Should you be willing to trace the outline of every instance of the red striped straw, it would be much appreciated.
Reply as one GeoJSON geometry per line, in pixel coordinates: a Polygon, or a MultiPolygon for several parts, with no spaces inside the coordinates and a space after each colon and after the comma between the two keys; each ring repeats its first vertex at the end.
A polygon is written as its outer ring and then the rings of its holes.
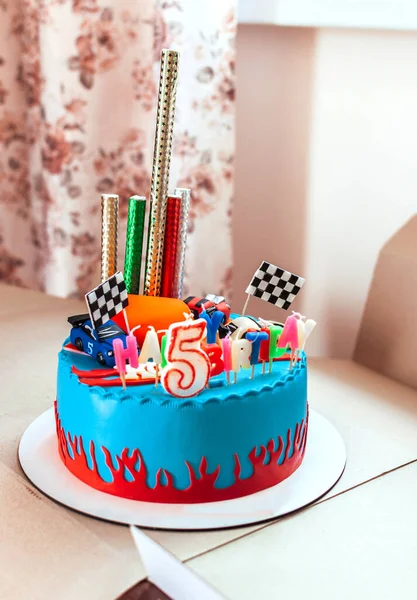
{"type": "Polygon", "coordinates": [[[178,263],[178,247],[180,243],[181,208],[182,200],[181,196],[168,196],[167,201],[166,220],[164,241],[163,264],[161,286],[161,296],[166,297],[174,297],[174,288],[177,275],[178,263]]]}

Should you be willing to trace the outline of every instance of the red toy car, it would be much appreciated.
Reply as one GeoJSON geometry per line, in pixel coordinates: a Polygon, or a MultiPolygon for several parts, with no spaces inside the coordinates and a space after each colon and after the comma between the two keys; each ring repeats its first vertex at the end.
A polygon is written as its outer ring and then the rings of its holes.
{"type": "Polygon", "coordinates": [[[204,298],[194,296],[190,296],[183,301],[188,305],[188,306],[195,318],[198,318],[202,311],[204,310],[208,313],[218,310],[224,313],[224,322],[226,322],[230,319],[231,310],[230,306],[226,303],[224,297],[211,294],[204,298]]]}

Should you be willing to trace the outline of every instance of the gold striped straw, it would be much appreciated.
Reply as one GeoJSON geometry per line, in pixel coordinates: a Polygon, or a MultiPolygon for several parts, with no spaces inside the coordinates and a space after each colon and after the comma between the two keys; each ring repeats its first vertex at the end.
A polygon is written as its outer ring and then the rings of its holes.
{"type": "Polygon", "coordinates": [[[144,293],[151,296],[156,296],[160,295],[163,258],[163,250],[170,163],[171,157],[177,83],[179,52],[165,49],[162,51],[155,140],[152,175],[151,196],[151,208],[150,215],[148,247],[144,293]]]}
{"type": "Polygon", "coordinates": [[[101,197],[101,222],[102,226],[101,233],[101,282],[103,282],[116,273],[117,269],[118,232],[118,218],[119,196],[114,194],[103,194],[101,197]]]}

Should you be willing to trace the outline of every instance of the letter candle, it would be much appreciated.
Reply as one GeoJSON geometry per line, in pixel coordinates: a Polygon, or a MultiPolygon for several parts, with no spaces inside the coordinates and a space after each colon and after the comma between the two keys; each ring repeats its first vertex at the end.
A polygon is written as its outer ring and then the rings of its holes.
{"type": "Polygon", "coordinates": [[[128,359],[132,368],[137,369],[139,364],[138,357],[137,342],[135,337],[131,332],[126,338],[127,345],[125,349],[122,341],[119,337],[113,340],[113,348],[116,367],[119,373],[124,389],[126,389],[126,362],[128,359]]]}
{"type": "Polygon", "coordinates": [[[178,247],[180,242],[180,224],[181,204],[182,200],[180,196],[168,196],[167,201],[166,222],[165,229],[163,255],[163,264],[161,284],[161,296],[170,298],[174,297],[174,290],[177,268],[178,247]]]}
{"type": "Polygon", "coordinates": [[[145,364],[152,359],[152,362],[155,366],[155,385],[158,386],[159,372],[159,366],[162,362],[162,358],[159,343],[158,336],[153,326],[149,326],[149,329],[146,335],[139,357],[139,364],[145,364]]]}
{"type": "Polygon", "coordinates": [[[201,343],[205,334],[206,324],[202,318],[173,324],[168,328],[167,347],[167,364],[162,373],[162,385],[168,393],[177,397],[192,397],[204,390],[208,382],[211,368],[210,361],[206,354],[201,348],[201,343]]]}
{"type": "Polygon", "coordinates": [[[300,317],[297,322],[298,334],[298,347],[295,354],[295,358],[297,359],[302,351],[304,351],[306,342],[314,329],[317,323],[312,319],[308,319],[304,322],[300,317]]]}
{"type": "Polygon", "coordinates": [[[270,328],[270,335],[269,358],[269,372],[272,373],[272,366],[274,358],[277,358],[285,354],[286,350],[286,346],[283,348],[279,348],[277,345],[277,341],[282,334],[283,328],[279,326],[272,325],[270,328]]]}
{"type": "Polygon", "coordinates": [[[124,277],[128,294],[139,294],[141,281],[143,280],[142,261],[147,204],[145,197],[133,196],[129,200],[126,239],[125,259],[124,266],[124,277]]]}
{"type": "Polygon", "coordinates": [[[145,295],[160,296],[166,211],[173,132],[179,55],[177,51],[162,49],[156,126],[151,189],[151,211],[149,225],[149,234],[145,284],[144,289],[145,295]]]}
{"type": "Polygon", "coordinates": [[[216,376],[221,374],[224,370],[224,363],[222,357],[222,349],[219,345],[215,344],[210,344],[203,346],[203,350],[207,355],[210,361],[211,368],[210,373],[210,377],[216,376]]]}
{"type": "MultiPolygon", "coordinates": [[[[166,351],[167,337],[166,333],[162,336],[161,341],[161,368],[165,367],[167,363],[166,355],[166,351]]],[[[169,330],[161,330],[160,332],[164,331],[166,332],[169,330]]]]}
{"type": "Polygon", "coordinates": [[[176,271],[173,289],[173,297],[181,299],[183,294],[183,285],[185,265],[185,258],[187,245],[188,227],[190,202],[191,198],[191,193],[190,189],[184,188],[175,188],[174,196],[181,196],[181,209],[180,218],[179,241],[177,251],[176,271]]]}
{"type": "Polygon", "coordinates": [[[247,369],[251,366],[250,362],[250,358],[252,347],[250,342],[246,339],[240,339],[232,341],[232,369],[234,372],[234,383],[237,383],[237,374],[241,367],[247,369]]]}
{"type": "Polygon", "coordinates": [[[216,310],[209,314],[205,309],[200,313],[200,317],[206,321],[207,325],[207,344],[216,344],[217,334],[218,330],[221,324],[224,319],[224,313],[216,310]]]}
{"type": "Polygon", "coordinates": [[[261,342],[269,339],[268,333],[260,331],[261,332],[248,332],[246,335],[246,339],[252,343],[252,348],[250,358],[250,362],[252,366],[252,371],[251,376],[252,380],[254,378],[255,366],[259,361],[259,357],[261,342]]]}
{"type": "Polygon", "coordinates": [[[293,310],[293,314],[288,317],[285,322],[283,330],[278,341],[278,346],[286,350],[288,346],[291,348],[290,367],[290,371],[292,368],[296,350],[299,348],[298,321],[300,319],[305,319],[300,313],[295,313],[293,310]]]}
{"type": "Polygon", "coordinates": [[[221,340],[223,355],[224,370],[226,374],[227,384],[230,385],[230,372],[232,369],[232,363],[231,346],[232,342],[231,341],[229,333],[226,337],[221,340]]]}
{"type": "Polygon", "coordinates": [[[118,215],[119,199],[118,195],[112,194],[103,194],[101,197],[101,282],[105,281],[115,274],[117,270],[118,229],[118,215]]]}
{"type": "Polygon", "coordinates": [[[304,324],[304,338],[301,347],[301,351],[305,350],[305,345],[309,337],[316,326],[317,322],[312,319],[307,319],[305,323],[304,324]]]}
{"type": "Polygon", "coordinates": [[[260,349],[260,359],[262,362],[262,374],[265,374],[265,368],[266,362],[269,362],[270,344],[270,332],[269,328],[264,328],[260,329],[266,336],[262,342],[261,340],[260,349]]]}

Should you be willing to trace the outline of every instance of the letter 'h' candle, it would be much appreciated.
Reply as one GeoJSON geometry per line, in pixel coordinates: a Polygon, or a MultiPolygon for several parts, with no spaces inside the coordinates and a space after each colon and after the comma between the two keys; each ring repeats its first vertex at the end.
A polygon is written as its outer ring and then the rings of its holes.
{"type": "Polygon", "coordinates": [[[119,337],[113,340],[113,348],[116,366],[120,376],[124,389],[126,389],[126,361],[129,360],[131,367],[137,370],[139,362],[136,337],[131,332],[126,338],[127,347],[125,349],[122,341],[119,337]]]}

